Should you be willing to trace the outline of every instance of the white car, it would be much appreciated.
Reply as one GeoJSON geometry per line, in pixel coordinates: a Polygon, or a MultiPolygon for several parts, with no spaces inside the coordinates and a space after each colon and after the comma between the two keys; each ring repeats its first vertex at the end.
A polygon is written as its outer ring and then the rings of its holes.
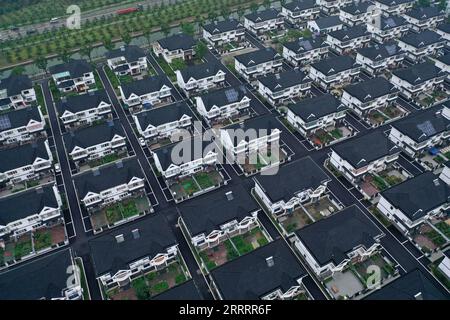
{"type": "Polygon", "coordinates": [[[54,166],[56,174],[57,173],[61,172],[61,169],[59,163],[56,163],[54,166]]]}
{"type": "Polygon", "coordinates": [[[146,146],[146,142],[144,138],[140,137],[139,140],[139,142],[142,147],[146,146]]]}

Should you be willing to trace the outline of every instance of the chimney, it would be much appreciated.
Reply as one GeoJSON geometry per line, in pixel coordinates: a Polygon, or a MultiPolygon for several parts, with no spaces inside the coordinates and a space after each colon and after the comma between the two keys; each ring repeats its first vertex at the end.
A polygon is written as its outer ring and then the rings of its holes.
{"type": "Polygon", "coordinates": [[[433,182],[435,186],[439,186],[440,185],[439,181],[440,180],[436,178],[436,179],[433,180],[433,182]]]}
{"type": "Polygon", "coordinates": [[[267,265],[269,268],[274,266],[274,260],[273,256],[271,256],[267,258],[266,257],[266,261],[267,265]]]}
{"type": "Polygon", "coordinates": [[[136,229],[132,230],[133,239],[139,239],[140,237],[139,229],[136,229]]]}
{"type": "Polygon", "coordinates": [[[123,234],[122,234],[115,236],[115,238],[117,243],[121,243],[124,242],[125,239],[124,238],[123,234]]]}
{"type": "Polygon", "coordinates": [[[120,49],[123,53],[125,50],[125,46],[121,46],[120,49]]]}
{"type": "Polygon", "coordinates": [[[423,300],[423,297],[422,292],[418,292],[418,293],[414,295],[414,298],[417,300],[423,300]]]}
{"type": "Polygon", "coordinates": [[[231,191],[229,191],[225,193],[227,200],[230,201],[234,199],[233,192],[231,191]]]}

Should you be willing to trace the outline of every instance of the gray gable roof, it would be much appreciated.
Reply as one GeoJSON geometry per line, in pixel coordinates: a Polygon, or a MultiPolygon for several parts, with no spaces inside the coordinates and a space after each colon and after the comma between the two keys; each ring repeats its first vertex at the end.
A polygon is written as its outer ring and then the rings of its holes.
{"type": "Polygon", "coordinates": [[[374,5],[371,1],[368,1],[360,2],[359,1],[343,7],[339,9],[340,10],[355,16],[358,15],[365,13],[368,11],[368,8],[374,5]]]}
{"type": "Polygon", "coordinates": [[[195,199],[180,207],[181,216],[191,236],[195,236],[201,233],[208,234],[214,230],[220,230],[220,226],[228,222],[235,220],[240,221],[245,217],[258,210],[259,208],[254,200],[244,188],[241,184],[220,189],[211,194],[201,198],[195,199]],[[227,197],[228,192],[232,192],[232,199],[227,197]]]}
{"type": "Polygon", "coordinates": [[[136,114],[135,115],[143,131],[150,125],[157,126],[179,120],[184,114],[194,119],[194,115],[188,105],[184,102],[179,102],[166,106],[142,111],[136,114]]]}
{"type": "Polygon", "coordinates": [[[356,63],[354,59],[349,56],[335,56],[337,57],[332,57],[325,59],[310,65],[314,68],[322,73],[326,76],[334,75],[347,70],[361,66],[356,63]]]}
{"type": "Polygon", "coordinates": [[[98,193],[104,190],[123,184],[128,183],[134,177],[144,179],[144,175],[136,158],[127,158],[107,165],[96,168],[72,177],[77,190],[78,195],[80,199],[84,198],[89,192],[93,192],[98,193]]]}
{"type": "Polygon", "coordinates": [[[145,220],[130,224],[114,230],[104,235],[102,235],[89,241],[89,245],[96,275],[99,276],[108,273],[114,274],[120,270],[129,269],[129,264],[135,261],[148,256],[152,258],[159,253],[165,253],[168,248],[177,244],[176,239],[169,226],[164,214],[160,213],[152,216],[145,220]],[[118,244],[115,237],[119,235],[123,235],[124,241],[118,244]],[[132,231],[138,229],[139,238],[137,238],[133,235],[132,231]]]}
{"type": "Polygon", "coordinates": [[[0,115],[0,132],[20,127],[25,126],[30,122],[28,121],[34,120],[39,122],[42,120],[40,116],[39,111],[37,107],[26,108],[22,109],[14,110],[0,115]]]}
{"type": "Polygon", "coordinates": [[[439,9],[438,7],[434,6],[430,6],[428,7],[420,7],[414,8],[405,13],[406,16],[409,16],[418,20],[426,20],[435,17],[440,16],[444,16],[445,12],[439,9]]]}
{"type": "Polygon", "coordinates": [[[178,285],[156,296],[152,297],[152,300],[203,300],[201,295],[195,284],[194,280],[190,280],[180,285],[178,285]]]}
{"type": "Polygon", "coordinates": [[[267,74],[258,78],[258,81],[262,83],[265,87],[269,88],[272,92],[276,92],[304,83],[312,82],[312,80],[308,78],[306,74],[299,70],[287,70],[289,71],[284,71],[278,74],[267,74]]]}
{"type": "Polygon", "coordinates": [[[0,273],[0,300],[38,300],[43,299],[50,300],[54,298],[58,298],[63,297],[63,291],[67,286],[68,275],[67,270],[73,265],[71,251],[68,247],[65,249],[25,263],[13,269],[0,273]]]}
{"type": "Polygon", "coordinates": [[[441,24],[437,26],[437,29],[448,34],[450,34],[450,23],[443,23],[445,24],[441,24]]]}
{"type": "Polygon", "coordinates": [[[333,31],[328,34],[329,36],[339,40],[340,41],[347,41],[370,35],[365,26],[362,26],[358,25],[353,27],[339,30],[333,31]]]}
{"type": "Polygon", "coordinates": [[[137,96],[141,96],[147,94],[160,91],[163,86],[172,87],[169,80],[166,76],[160,75],[155,76],[147,77],[142,79],[133,81],[128,83],[123,83],[120,85],[124,94],[125,98],[129,98],[134,92],[137,96]]]}
{"type": "Polygon", "coordinates": [[[259,50],[235,56],[235,59],[242,64],[247,67],[251,67],[254,66],[270,61],[277,59],[281,59],[282,58],[280,54],[274,49],[270,47],[269,48],[259,49],[259,50]]]}
{"type": "Polygon", "coordinates": [[[219,107],[230,104],[235,103],[240,101],[246,96],[250,99],[248,89],[243,85],[237,85],[239,86],[227,87],[222,89],[216,90],[201,96],[204,105],[206,110],[209,111],[214,105],[219,107]]]}
{"type": "Polygon", "coordinates": [[[381,195],[388,200],[390,204],[399,209],[412,221],[416,221],[424,216],[430,211],[442,205],[450,202],[450,187],[431,172],[425,172],[425,173],[403,182],[389,189],[382,192],[381,195]]]}
{"type": "Polygon", "coordinates": [[[381,16],[380,23],[381,30],[387,30],[399,27],[404,25],[408,23],[407,22],[406,19],[400,16],[397,16],[394,15],[390,16],[381,16]]]}
{"type": "Polygon", "coordinates": [[[446,73],[437,67],[431,62],[423,62],[425,63],[415,64],[411,66],[393,71],[393,75],[394,75],[404,80],[413,85],[417,85],[432,79],[445,76],[446,73]]]}
{"type": "Polygon", "coordinates": [[[67,97],[65,101],[63,100],[56,103],[56,108],[60,116],[67,110],[73,113],[75,113],[98,107],[102,101],[106,103],[111,104],[111,103],[105,89],[93,91],[86,94],[71,96],[67,97]]]}
{"type": "Polygon", "coordinates": [[[6,197],[0,198],[0,225],[4,226],[10,223],[27,217],[31,215],[38,214],[45,206],[53,208],[58,208],[58,203],[51,185],[46,185],[41,187],[27,190],[22,192],[18,192],[6,197]]]}
{"type": "Polygon", "coordinates": [[[290,42],[284,43],[283,46],[290,50],[295,52],[296,53],[302,53],[317,49],[319,48],[328,47],[328,44],[320,39],[321,38],[300,38],[300,39],[290,42]]]}
{"type": "Polygon", "coordinates": [[[447,300],[450,298],[448,293],[444,292],[441,288],[436,286],[430,279],[430,275],[427,275],[418,269],[414,269],[382,287],[366,297],[365,300],[417,300],[416,295],[420,293],[422,300],[447,300]]]}
{"type": "Polygon", "coordinates": [[[436,58],[439,61],[444,64],[448,66],[450,66],[450,53],[447,53],[443,55],[436,58]]]}
{"type": "Polygon", "coordinates": [[[184,50],[184,51],[193,49],[194,46],[195,48],[196,42],[192,36],[181,33],[180,34],[176,34],[159,40],[157,41],[160,45],[161,47],[170,51],[178,50],[180,49],[184,50]]]}
{"type": "Polygon", "coordinates": [[[32,82],[27,75],[12,75],[7,78],[1,79],[0,82],[0,91],[6,89],[7,97],[16,95],[21,94],[21,92],[25,90],[30,89],[33,87],[32,82]]]}
{"type": "Polygon", "coordinates": [[[144,50],[138,46],[134,45],[129,45],[113,50],[109,51],[106,55],[108,59],[116,58],[121,57],[125,57],[125,58],[128,63],[132,62],[136,62],[140,58],[147,56],[146,55],[144,50]]]}
{"type": "Polygon", "coordinates": [[[299,12],[305,10],[307,10],[313,8],[319,8],[319,6],[317,5],[315,0],[294,0],[294,1],[287,3],[283,4],[282,7],[292,12],[299,12]]]}
{"type": "Polygon", "coordinates": [[[183,79],[187,82],[191,78],[198,80],[213,76],[215,76],[220,70],[225,73],[224,68],[220,63],[214,62],[206,62],[198,65],[190,66],[184,69],[180,70],[181,75],[183,79]]]}
{"type": "Polygon", "coordinates": [[[295,232],[300,241],[302,242],[321,267],[331,262],[337,265],[348,259],[348,253],[352,252],[357,246],[363,246],[367,249],[377,242],[375,239],[383,235],[382,231],[355,205],[352,205],[335,214],[307,226],[295,232]]]}
{"type": "Polygon", "coordinates": [[[388,6],[396,6],[400,4],[415,2],[417,0],[375,0],[375,1],[385,5],[388,6]]]}
{"type": "Polygon", "coordinates": [[[339,25],[342,25],[343,23],[340,19],[338,15],[330,15],[332,16],[328,16],[317,18],[315,21],[320,30],[326,29],[332,27],[339,25]]]}
{"type": "Polygon", "coordinates": [[[64,72],[69,72],[71,78],[76,78],[81,77],[86,73],[93,72],[93,68],[86,60],[82,59],[75,60],[73,59],[65,63],[56,65],[49,68],[51,74],[56,74],[64,72]]]}
{"type": "Polygon", "coordinates": [[[279,172],[275,175],[260,175],[255,177],[255,181],[261,186],[265,193],[271,200],[273,202],[282,201],[280,200],[288,201],[297,193],[309,189],[315,189],[325,182],[330,180],[327,174],[309,157],[306,157],[298,160],[293,161],[288,164],[279,167],[279,172]]]}
{"type": "Polygon", "coordinates": [[[337,98],[330,94],[325,94],[320,96],[304,99],[299,102],[294,104],[288,105],[288,109],[303,120],[303,121],[308,122],[314,121],[320,119],[320,118],[333,113],[342,111],[348,109],[337,98]]]}
{"type": "Polygon", "coordinates": [[[47,160],[49,159],[49,156],[43,140],[40,140],[31,144],[26,144],[11,148],[0,150],[0,172],[4,172],[21,167],[33,164],[37,157],[47,160]]]}
{"type": "Polygon", "coordinates": [[[242,130],[245,132],[250,129],[254,132],[255,131],[259,138],[261,134],[271,134],[273,130],[277,129],[281,131],[281,124],[271,113],[247,119],[240,123],[236,123],[228,126],[220,130],[228,131],[233,140],[232,142],[236,147],[244,138],[247,142],[251,138],[257,138],[250,136],[243,136],[234,133],[239,132],[236,130],[242,130]]]}
{"type": "Polygon", "coordinates": [[[221,294],[224,299],[243,300],[254,300],[258,299],[280,288],[284,293],[293,286],[299,286],[298,280],[305,276],[307,273],[300,265],[292,252],[287,246],[283,240],[279,239],[212,270],[211,274],[221,294]],[[274,265],[269,267],[266,260],[269,256],[273,258],[274,265]]]}
{"type": "Polygon", "coordinates": [[[392,56],[398,55],[402,52],[400,48],[396,43],[397,42],[385,42],[384,44],[368,47],[357,49],[357,53],[361,54],[361,55],[370,59],[373,61],[378,61],[383,60],[392,56]]]}
{"type": "Polygon", "coordinates": [[[360,101],[364,103],[368,101],[372,101],[380,97],[397,92],[399,90],[387,80],[382,77],[377,77],[359,83],[346,86],[344,90],[352,96],[356,98],[360,101]]]}
{"type": "Polygon", "coordinates": [[[396,122],[391,125],[405,135],[409,137],[413,140],[418,143],[429,139],[436,135],[446,131],[450,130],[450,120],[445,117],[441,114],[442,108],[443,110],[443,105],[440,105],[430,108],[419,114],[411,116],[396,122]]]}
{"type": "Polygon", "coordinates": [[[243,26],[238,20],[232,19],[225,19],[227,20],[219,21],[215,21],[212,23],[207,24],[203,26],[203,30],[204,29],[212,35],[231,31],[241,29],[243,28],[243,26]]]}
{"type": "Polygon", "coordinates": [[[117,120],[110,121],[97,125],[81,128],[77,130],[69,132],[63,135],[64,143],[66,148],[69,153],[77,146],[83,148],[88,148],[92,146],[111,141],[116,134],[125,138],[126,136],[122,127],[120,124],[119,120],[115,119],[117,120]]]}
{"type": "Polygon", "coordinates": [[[333,150],[342,158],[346,160],[355,168],[361,168],[376,160],[388,155],[392,155],[400,152],[400,149],[380,131],[374,131],[376,132],[371,132],[362,136],[354,138],[332,147],[333,150]]]}
{"type": "Polygon", "coordinates": [[[270,8],[259,12],[253,12],[244,16],[247,19],[255,23],[275,19],[279,17],[281,17],[281,15],[280,11],[274,8],[270,8]]]}
{"type": "Polygon", "coordinates": [[[399,37],[399,41],[406,43],[416,48],[420,48],[424,47],[440,42],[444,43],[445,41],[440,35],[433,31],[429,30],[424,30],[424,31],[417,33],[410,33],[400,38],[399,37]]]}

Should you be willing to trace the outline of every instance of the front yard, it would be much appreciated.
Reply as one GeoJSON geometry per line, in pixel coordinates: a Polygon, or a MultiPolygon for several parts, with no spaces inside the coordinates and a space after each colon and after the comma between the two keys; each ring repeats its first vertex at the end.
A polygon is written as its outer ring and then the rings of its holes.
{"type": "Polygon", "coordinates": [[[343,124],[339,124],[335,126],[330,126],[326,128],[317,130],[317,131],[310,133],[306,135],[306,139],[317,149],[321,148],[328,145],[341,141],[348,138],[354,134],[353,129],[343,124]]]}
{"type": "Polygon", "coordinates": [[[427,108],[442,102],[448,100],[449,96],[446,90],[441,89],[437,89],[432,92],[424,92],[419,95],[416,97],[416,101],[421,107],[426,108],[427,108]]]}
{"type": "Polygon", "coordinates": [[[423,223],[417,227],[413,230],[412,235],[413,240],[419,247],[424,253],[428,254],[438,249],[444,247],[448,243],[446,239],[437,231],[431,226],[426,223],[423,223]]]}
{"type": "Polygon", "coordinates": [[[245,175],[251,175],[256,173],[260,171],[264,168],[284,163],[288,157],[287,152],[283,148],[279,147],[278,150],[278,155],[272,155],[270,151],[263,151],[265,152],[258,151],[254,154],[250,156],[245,154],[245,158],[241,161],[238,156],[237,162],[239,162],[238,164],[243,170],[245,175]]]}
{"type": "Polygon", "coordinates": [[[406,175],[400,171],[400,169],[393,165],[391,165],[379,173],[371,173],[365,176],[358,184],[358,186],[369,199],[375,196],[380,192],[392,187],[408,179],[406,175]]]}
{"type": "Polygon", "coordinates": [[[397,104],[390,104],[392,105],[384,106],[379,108],[373,109],[366,115],[366,120],[371,127],[376,127],[385,123],[390,122],[407,115],[408,111],[404,109],[397,104]]]}

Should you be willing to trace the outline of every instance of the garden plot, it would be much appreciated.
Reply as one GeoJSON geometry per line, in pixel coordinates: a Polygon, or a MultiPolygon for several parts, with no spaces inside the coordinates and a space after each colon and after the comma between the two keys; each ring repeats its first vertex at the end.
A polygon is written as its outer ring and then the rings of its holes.
{"type": "Polygon", "coordinates": [[[392,104],[392,105],[380,107],[372,110],[368,112],[367,117],[366,115],[365,120],[371,127],[377,127],[388,122],[392,122],[409,114],[409,112],[397,104],[392,104]]]}

